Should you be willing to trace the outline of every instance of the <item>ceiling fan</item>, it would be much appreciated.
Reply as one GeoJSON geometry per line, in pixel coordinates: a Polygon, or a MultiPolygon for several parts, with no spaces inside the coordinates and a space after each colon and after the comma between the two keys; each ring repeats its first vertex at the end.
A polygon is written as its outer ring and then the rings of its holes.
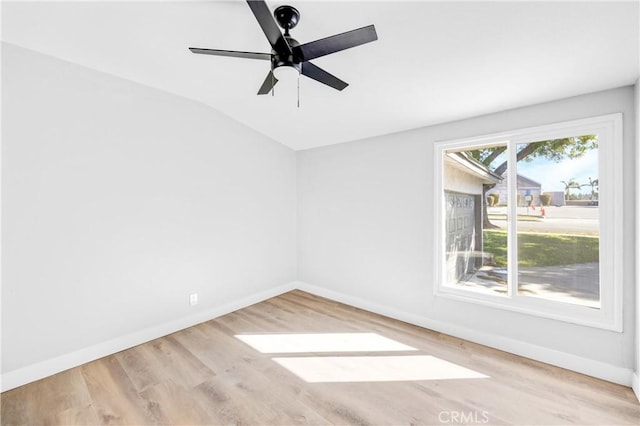
{"type": "Polygon", "coordinates": [[[246,0],[249,6],[272,47],[271,53],[266,53],[200,48],[189,47],[192,53],[255,59],[270,60],[271,68],[258,92],[258,95],[268,94],[278,81],[277,77],[288,72],[294,72],[298,75],[303,75],[340,91],[346,88],[348,84],[326,71],[310,62],[311,60],[343,50],[377,40],[377,36],[374,25],[372,25],[302,44],[291,37],[289,31],[297,25],[300,19],[300,13],[294,7],[286,5],[277,7],[272,15],[264,0],[246,0]],[[276,22],[284,29],[284,35],[277,26],[276,22]]]}

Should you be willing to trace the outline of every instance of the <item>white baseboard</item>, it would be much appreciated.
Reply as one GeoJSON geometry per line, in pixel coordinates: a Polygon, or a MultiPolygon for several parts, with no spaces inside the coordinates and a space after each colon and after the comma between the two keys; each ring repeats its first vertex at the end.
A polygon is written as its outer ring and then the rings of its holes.
{"type": "Polygon", "coordinates": [[[425,317],[405,312],[369,301],[299,281],[296,284],[298,289],[348,305],[396,319],[432,330],[535,360],[626,386],[632,386],[632,381],[636,380],[634,389],[638,396],[637,376],[630,370],[594,360],[512,339],[481,332],[464,327],[442,322],[425,317]]]}
{"type": "MultiPolygon", "coordinates": [[[[640,401],[640,372],[637,372],[633,374],[632,384],[632,388],[638,400],[640,401]]],[[[640,371],[640,366],[639,369],[640,371]]]]}
{"type": "Polygon", "coordinates": [[[253,295],[182,318],[145,329],[70,353],[66,354],[2,374],[0,378],[0,388],[2,392],[43,378],[138,345],[229,313],[292,290],[296,288],[296,282],[292,282],[253,295]]]}
{"type": "Polygon", "coordinates": [[[5,373],[0,378],[0,388],[2,392],[40,379],[169,334],[229,313],[294,289],[298,289],[352,306],[484,345],[619,384],[632,387],[640,400],[640,382],[637,374],[630,370],[597,361],[515,340],[473,330],[401,311],[369,301],[302,282],[296,281],[183,318],[155,326],[86,348],[5,373]]]}

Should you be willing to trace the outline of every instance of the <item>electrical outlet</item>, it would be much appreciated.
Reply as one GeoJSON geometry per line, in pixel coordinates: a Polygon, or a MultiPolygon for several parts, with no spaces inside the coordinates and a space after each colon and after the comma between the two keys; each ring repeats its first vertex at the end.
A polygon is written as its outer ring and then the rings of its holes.
{"type": "Polygon", "coordinates": [[[190,294],[190,298],[189,298],[191,307],[192,306],[194,306],[198,304],[198,294],[196,293],[192,293],[194,294],[190,294]]]}

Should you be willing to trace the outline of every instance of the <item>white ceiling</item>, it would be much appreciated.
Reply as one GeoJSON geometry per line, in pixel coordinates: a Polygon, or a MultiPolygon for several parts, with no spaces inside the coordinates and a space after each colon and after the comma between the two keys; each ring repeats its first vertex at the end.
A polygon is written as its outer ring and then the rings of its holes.
{"type": "Polygon", "coordinates": [[[301,108],[296,108],[295,85],[277,84],[275,97],[255,95],[270,67],[267,61],[190,54],[187,46],[269,52],[268,43],[245,1],[151,2],[2,2],[2,37],[4,41],[205,103],[293,149],[303,149],[415,128],[635,83],[639,73],[639,2],[424,2],[370,1],[344,2],[281,0],[267,2],[271,9],[283,4],[293,4],[303,15],[292,35],[302,43],[375,23],[380,40],[312,61],[350,84],[342,93],[303,77],[300,81],[301,108]]]}

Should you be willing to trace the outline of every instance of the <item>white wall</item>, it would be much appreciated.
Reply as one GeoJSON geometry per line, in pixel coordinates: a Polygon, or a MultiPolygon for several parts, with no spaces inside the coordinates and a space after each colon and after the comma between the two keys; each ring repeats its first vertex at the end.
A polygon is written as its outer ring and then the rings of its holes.
{"type": "Polygon", "coordinates": [[[624,332],[620,333],[591,328],[453,300],[434,297],[432,266],[435,246],[432,235],[434,202],[432,142],[495,133],[502,131],[619,112],[624,113],[624,204],[624,228],[631,231],[635,225],[635,177],[634,95],[633,86],[608,91],[370,139],[298,152],[298,276],[303,288],[416,323],[616,381],[630,384],[635,362],[635,244],[633,231],[626,233],[624,243],[624,332]]]}
{"type": "MultiPolygon", "coordinates": [[[[633,388],[637,397],[640,401],[640,307],[640,217],[640,170],[636,170],[636,259],[636,349],[635,372],[634,378],[633,388]]],[[[640,78],[635,82],[635,108],[636,126],[635,130],[636,142],[636,164],[640,164],[640,78]]]]}
{"type": "Polygon", "coordinates": [[[213,313],[229,310],[289,287],[296,276],[295,227],[296,159],[293,151],[257,133],[204,105],[10,45],[2,44],[2,370],[5,388],[48,374],[148,338],[210,318],[213,313]],[[200,303],[192,308],[188,303],[190,293],[199,292],[200,303]]]}

